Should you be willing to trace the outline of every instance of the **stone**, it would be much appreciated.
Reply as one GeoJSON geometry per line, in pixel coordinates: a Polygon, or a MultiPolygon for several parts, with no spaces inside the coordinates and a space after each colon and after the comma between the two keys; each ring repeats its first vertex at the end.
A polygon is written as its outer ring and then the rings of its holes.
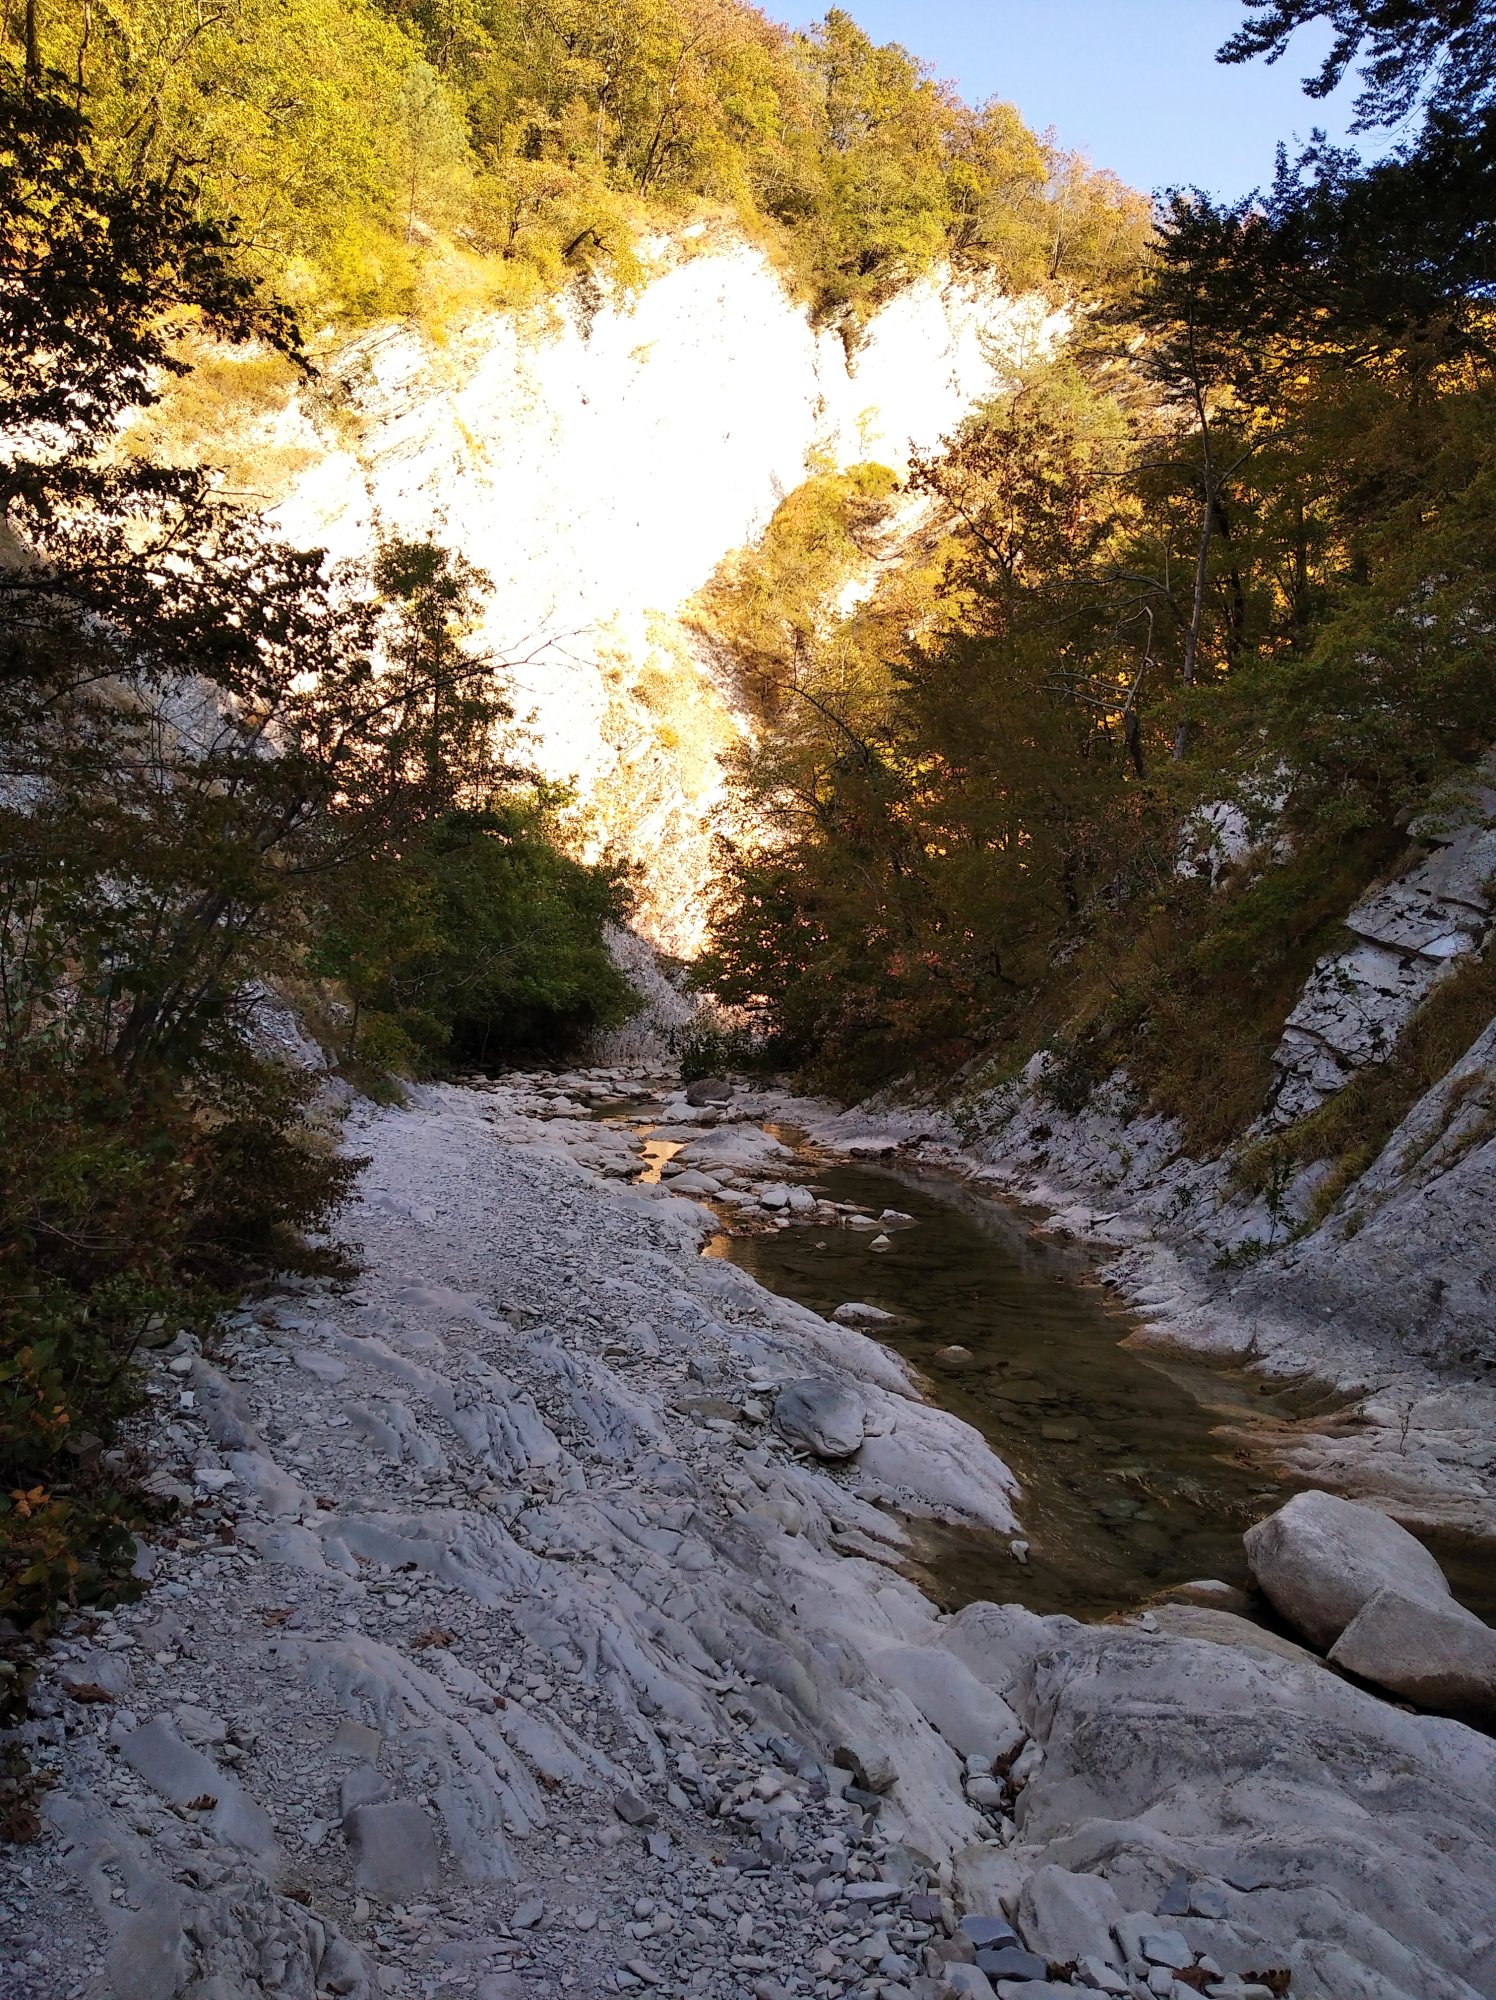
{"type": "Polygon", "coordinates": [[[230,1487],[237,1483],[237,1474],[225,1467],[199,1466],[194,1469],[194,1484],[204,1492],[210,1495],[222,1494],[230,1487]]]}
{"type": "Polygon", "coordinates": [[[1041,1980],[1034,1982],[1022,1981],[1010,1977],[999,1981],[996,1989],[999,2000],[1075,2000],[1075,1989],[1071,1984],[1041,1980]]]}
{"type": "Polygon", "coordinates": [[[1313,1490],[1293,1496],[1281,1509],[1246,1532],[1244,1541],[1254,1580],[1282,1617],[1316,1646],[1327,1651],[1376,1592],[1389,1586],[1412,1598],[1435,1603],[1449,1599],[1448,1585],[1436,1561],[1410,1533],[1378,1509],[1313,1490]]]}
{"type": "Polygon", "coordinates": [[[984,1948],[1020,1943],[1017,1932],[1005,1919],[986,1914],[968,1913],[961,1918],[958,1929],[975,1947],[984,1948]]]}
{"type": "Polygon", "coordinates": [[[1191,1885],[1189,1906],[1191,1915],[1204,1920],[1219,1921],[1227,1919],[1230,1913],[1230,1905],[1226,1892],[1218,1883],[1196,1882],[1191,1885]]]}
{"type": "Polygon", "coordinates": [[[534,1929],[541,1921],[545,1912],[544,1900],[537,1895],[523,1899],[516,1907],[510,1920],[512,1929],[525,1930],[534,1929]]]}
{"type": "Polygon", "coordinates": [[[899,1323],[900,1315],[863,1302],[850,1301],[836,1307],[831,1316],[836,1323],[847,1326],[875,1328],[899,1323]]]}
{"type": "Polygon", "coordinates": [[[897,1769],[886,1753],[877,1747],[864,1743],[843,1742],[835,1747],[833,1758],[835,1766],[851,1773],[858,1789],[875,1796],[889,1792],[897,1782],[897,1769]]]}
{"type": "Polygon", "coordinates": [[[1046,1980],[1048,1972],[1048,1961],[1036,1954],[1015,1945],[1007,1945],[988,1949],[978,1949],[976,1966],[992,1980],[1010,1980],[1029,1982],[1046,1980]]]}
{"type": "Polygon", "coordinates": [[[346,1816],[345,1833],[354,1862],[355,1881],[361,1892],[384,1901],[406,1903],[433,1892],[440,1884],[440,1865],[433,1827],[424,1810],[412,1800],[360,1805],[346,1816]]]}
{"type": "Polygon", "coordinates": [[[178,1734],[189,1744],[199,1748],[225,1743],[228,1735],[227,1727],[222,1718],[211,1711],[196,1705],[183,1703],[177,1706],[173,1713],[173,1721],[178,1734]]]}
{"type": "Polygon", "coordinates": [[[1149,1963],[1175,1970],[1183,1970],[1193,1965],[1195,1955],[1187,1940],[1177,1930],[1143,1931],[1139,1938],[1141,1956],[1149,1963]]]}
{"type": "Polygon", "coordinates": [[[120,1752],[126,1762],[149,1785],[176,1806],[199,1810],[214,1837],[256,1856],[261,1862],[272,1866],[278,1857],[274,1830],[267,1813],[206,1755],[185,1743],[165,1718],[159,1717],[120,1739],[120,1752]]]}
{"type": "Polygon", "coordinates": [[[1422,1707],[1441,1710],[1481,1724],[1496,1722],[1496,1631],[1451,1598],[1441,1603],[1410,1597],[1393,1588],[1382,1588],[1370,1598],[1340,1636],[1328,1655],[1334,1664],[1422,1707]]]}
{"type": "Polygon", "coordinates": [[[344,1380],[348,1374],[348,1364],[317,1349],[299,1348],[291,1352],[295,1364],[326,1385],[334,1385],[344,1380]]]}
{"type": "Polygon", "coordinates": [[[946,1965],[943,1976],[943,1991],[959,2000],[996,2000],[995,1992],[986,1974],[973,1965],[954,1963],[946,1965]]]}
{"type": "Polygon", "coordinates": [[[173,2000],[179,1989],[188,1958],[179,1899],[173,1890],[158,1887],[149,1891],[140,1909],[128,1915],[109,1947],[104,1965],[104,1987],[110,2000],[173,2000]]]}
{"type": "Polygon", "coordinates": [[[1006,1701],[982,1683],[960,1659],[942,1647],[899,1646],[884,1648],[870,1658],[879,1677],[905,1695],[938,1733],[962,1755],[996,1759],[1010,1756],[1024,1740],[1024,1731],[1006,1701]]]}
{"type": "Polygon", "coordinates": [[[692,1080],[686,1087],[685,1096],[687,1104],[696,1108],[729,1102],[733,1095],[733,1086],[727,1079],[719,1076],[708,1076],[692,1080]]]}
{"type": "Polygon", "coordinates": [[[1024,1865],[1008,1850],[989,1841],[971,1845],[957,1851],[952,1860],[953,1886],[957,1900],[969,1907],[1006,1913],[1010,1918],[1016,1911],[1022,1883],[1033,1864],[1024,1865]]]}
{"type": "Polygon", "coordinates": [[[95,1690],[112,1697],[120,1697],[127,1693],[130,1683],[129,1663],[119,1655],[99,1648],[90,1648],[78,1661],[68,1663],[61,1668],[58,1678],[64,1690],[74,1696],[81,1690],[94,1699],[99,1699],[95,1690]]]}
{"type": "Polygon", "coordinates": [[[334,1754],[346,1754],[371,1762],[377,1760],[384,1740],[378,1731],[349,1717],[339,1723],[328,1747],[334,1754]]]}
{"type": "Polygon", "coordinates": [[[344,1819],[359,1806],[385,1802],[390,1796],[388,1783],[371,1763],[362,1763],[342,1779],[339,1791],[339,1812],[344,1819]]]}
{"type": "Polygon", "coordinates": [[[1126,1995],[1131,1992],[1127,1978],[1114,1964],[1104,1959],[1087,1955],[1080,1958],[1076,1965],[1075,1984],[1110,1995],[1126,1995]]]}
{"type": "Polygon", "coordinates": [[[1157,1913],[1161,1916],[1183,1917],[1190,1913],[1191,1905],[1190,1883],[1187,1875],[1179,1874],[1173,1880],[1157,1904],[1157,1913]]]}
{"type": "Polygon", "coordinates": [[[369,1992],[368,1970],[362,1956],[346,1939],[335,1934],[328,1939],[316,1972],[317,1990],[326,1990],[337,1996],[369,1992]]]}
{"type": "Polygon", "coordinates": [[[1075,1621],[1047,1619],[1016,1603],[1000,1605],[978,1600],[960,1610],[944,1629],[944,1644],[985,1684],[1006,1696],[1019,1680],[1037,1651],[1053,1642],[1056,1634],[1083,1629],[1075,1621]]]}
{"type": "Polygon", "coordinates": [[[629,1825],[641,1828],[653,1827],[657,1822],[658,1816],[656,1809],[631,1790],[625,1788],[615,1794],[613,1803],[616,1814],[629,1825]]]}
{"type": "Polygon", "coordinates": [[[851,1457],[862,1445],[866,1432],[866,1412],[862,1397],[856,1391],[824,1378],[806,1378],[785,1384],[775,1399],[774,1420],[777,1428],[792,1441],[806,1445],[818,1458],[833,1462],[851,1457]]]}
{"type": "Polygon", "coordinates": [[[1079,1873],[1048,1864],[1037,1869],[1024,1884],[1019,1901],[1018,1924],[1027,1946],[1050,1961],[1069,1963],[1088,1957],[1107,1962],[1118,1957],[1112,1939],[1113,1926],[1125,1913],[1124,1906],[1109,1882],[1095,1874],[1079,1873]]]}
{"type": "Polygon", "coordinates": [[[496,1973],[480,1978],[476,1987],[476,2000],[529,2000],[529,1991],[520,1975],[513,1973],[496,1973]]]}

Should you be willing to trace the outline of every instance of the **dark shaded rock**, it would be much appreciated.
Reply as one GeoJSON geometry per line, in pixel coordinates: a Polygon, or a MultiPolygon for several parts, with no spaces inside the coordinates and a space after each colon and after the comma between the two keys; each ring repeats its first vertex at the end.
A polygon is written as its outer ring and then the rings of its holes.
{"type": "Polygon", "coordinates": [[[697,1108],[729,1102],[733,1094],[733,1085],[726,1079],[715,1075],[692,1080],[685,1089],[686,1103],[697,1108]]]}

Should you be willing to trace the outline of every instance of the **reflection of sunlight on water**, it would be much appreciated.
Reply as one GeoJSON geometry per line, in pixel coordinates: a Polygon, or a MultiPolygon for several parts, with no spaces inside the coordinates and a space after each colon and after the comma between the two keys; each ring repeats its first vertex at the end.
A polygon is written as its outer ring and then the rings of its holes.
{"type": "Polygon", "coordinates": [[[637,1177],[639,1184],[659,1184],[663,1167],[681,1151],[684,1141],[645,1140],[642,1156],[645,1168],[637,1177]]]}

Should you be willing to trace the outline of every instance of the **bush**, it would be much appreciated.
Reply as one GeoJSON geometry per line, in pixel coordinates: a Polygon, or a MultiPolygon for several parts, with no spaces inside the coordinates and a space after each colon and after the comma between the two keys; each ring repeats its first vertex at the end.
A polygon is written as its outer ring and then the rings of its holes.
{"type": "Polygon", "coordinates": [[[186,1089],[166,1074],[127,1084],[111,1064],[70,1062],[54,1051],[10,1064],[0,1080],[0,1615],[26,1625],[45,1617],[52,1603],[112,1602],[128,1590],[134,1537],[151,1508],[106,1471],[102,1449],[139,1402],[134,1360],[140,1349],[187,1326],[208,1337],[221,1307],[246,1280],[285,1268],[326,1273],[348,1268],[332,1250],[307,1244],[304,1233],[324,1230],[360,1166],[319,1141],[301,1118],[310,1083],[273,1062],[237,1049],[229,1075],[201,1077],[186,1089]]]}
{"type": "Polygon", "coordinates": [[[383,1064],[411,1075],[449,1064],[494,1065],[516,1055],[560,1055],[597,1030],[618,1025],[638,1010],[640,999],[607,950],[606,925],[624,916],[628,887],[615,871],[578,862],[557,846],[552,827],[554,800],[538,786],[495,798],[482,808],[456,810],[401,844],[399,854],[377,870],[377,882],[350,881],[326,925],[316,953],[316,970],[341,982],[355,1001],[341,1056],[362,1069],[383,1064]]]}
{"type": "Polygon", "coordinates": [[[693,1022],[672,1044],[679,1059],[681,1077],[686,1083],[705,1077],[765,1069],[772,1063],[772,1050],[748,1030],[693,1022]]]}

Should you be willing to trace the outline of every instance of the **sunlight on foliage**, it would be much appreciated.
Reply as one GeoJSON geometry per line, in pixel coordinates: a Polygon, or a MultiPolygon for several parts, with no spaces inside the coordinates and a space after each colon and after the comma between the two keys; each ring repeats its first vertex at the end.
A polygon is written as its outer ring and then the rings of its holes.
{"type": "MultiPolygon", "coordinates": [[[[53,0],[41,9],[41,59],[69,82],[92,121],[100,160],[130,182],[190,176],[214,219],[233,222],[243,261],[306,314],[344,318],[394,310],[439,315],[450,290],[479,303],[521,304],[592,270],[629,278],[638,234],[702,213],[730,218],[769,248],[796,289],[824,316],[853,324],[903,282],[944,258],[995,272],[1008,287],[1109,285],[1132,268],[1146,224],[1145,205],[1112,178],[1040,143],[1005,103],[970,109],[901,48],[875,46],[841,10],[799,35],[736,0],[232,0],[207,12],[182,0],[53,0]]],[[[18,53],[22,17],[7,9],[5,31],[18,53]]]]}

